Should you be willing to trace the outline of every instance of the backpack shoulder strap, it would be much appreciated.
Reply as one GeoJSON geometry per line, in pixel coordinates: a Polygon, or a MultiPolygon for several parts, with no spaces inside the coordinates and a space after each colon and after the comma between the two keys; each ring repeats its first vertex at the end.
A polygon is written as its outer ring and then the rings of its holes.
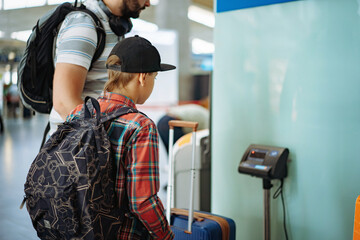
{"type": "Polygon", "coordinates": [[[43,137],[40,147],[40,148],[39,152],[41,150],[45,143],[48,137],[48,136],[50,129],[50,122],[49,120],[44,130],[43,137]]]}
{"type": "Polygon", "coordinates": [[[84,118],[92,118],[92,110],[93,109],[95,109],[96,113],[96,117],[100,123],[104,123],[111,120],[119,117],[126,114],[131,113],[139,113],[147,117],[147,115],[142,112],[137,110],[137,109],[130,107],[122,107],[115,110],[109,114],[103,117],[100,116],[100,105],[97,99],[96,99],[92,97],[88,96],[85,98],[83,110],[84,114],[84,118]],[[90,105],[92,109],[91,109],[89,109],[87,105],[88,101],[91,105],[90,105]]]}
{"type": "Polygon", "coordinates": [[[131,113],[136,113],[140,112],[136,109],[129,107],[123,107],[118,109],[117,109],[113,112],[106,116],[101,118],[101,122],[104,123],[108,121],[119,117],[126,114],[131,113]]]}

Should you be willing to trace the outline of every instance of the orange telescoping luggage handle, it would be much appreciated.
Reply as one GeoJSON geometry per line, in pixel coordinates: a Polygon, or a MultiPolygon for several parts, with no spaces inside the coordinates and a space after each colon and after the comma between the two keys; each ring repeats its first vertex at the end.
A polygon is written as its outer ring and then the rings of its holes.
{"type": "Polygon", "coordinates": [[[181,127],[192,128],[193,131],[197,131],[198,123],[198,122],[185,121],[177,120],[171,120],[170,122],[169,120],[169,125],[170,129],[173,129],[175,127],[181,127]]]}
{"type": "MultiPolygon", "coordinates": [[[[187,216],[188,218],[189,214],[189,211],[184,209],[175,208],[171,208],[171,214],[183,216],[187,216]]],[[[194,213],[194,217],[195,221],[201,222],[204,221],[204,217],[199,216],[195,211],[194,213]]]]}
{"type": "Polygon", "coordinates": [[[192,146],[193,144],[192,157],[191,171],[190,178],[191,176],[190,193],[189,215],[188,222],[188,228],[187,233],[191,233],[191,226],[194,216],[194,211],[193,207],[194,203],[194,189],[195,167],[196,133],[198,126],[198,122],[185,121],[179,120],[172,120],[168,122],[169,126],[169,167],[168,182],[167,197],[167,201],[166,218],[170,224],[171,208],[175,207],[173,206],[174,202],[173,203],[174,195],[174,158],[172,148],[173,148],[174,134],[174,127],[179,127],[192,128],[193,131],[192,136],[192,146]]]}

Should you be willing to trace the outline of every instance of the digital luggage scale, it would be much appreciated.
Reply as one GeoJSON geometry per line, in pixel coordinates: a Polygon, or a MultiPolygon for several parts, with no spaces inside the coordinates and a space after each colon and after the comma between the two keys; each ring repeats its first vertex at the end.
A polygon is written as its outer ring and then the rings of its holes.
{"type": "Polygon", "coordinates": [[[248,148],[244,154],[239,165],[238,169],[239,173],[249,174],[253,176],[271,180],[272,179],[281,179],[287,176],[286,162],[290,151],[286,148],[274,147],[262,145],[258,145],[252,144],[248,148]]]}
{"type": "Polygon", "coordinates": [[[289,151],[287,148],[276,147],[261,145],[252,144],[248,147],[243,156],[238,167],[238,172],[256,177],[263,178],[264,200],[264,240],[270,240],[270,190],[272,186],[271,181],[273,179],[280,179],[283,184],[283,180],[287,175],[287,162],[289,151]]]}

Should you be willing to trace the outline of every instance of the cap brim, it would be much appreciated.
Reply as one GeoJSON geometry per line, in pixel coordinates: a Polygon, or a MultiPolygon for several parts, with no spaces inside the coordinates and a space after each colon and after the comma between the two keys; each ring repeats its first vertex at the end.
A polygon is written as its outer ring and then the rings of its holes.
{"type": "Polygon", "coordinates": [[[160,64],[161,70],[159,71],[166,71],[175,69],[176,67],[172,65],[168,64],[160,64]]]}

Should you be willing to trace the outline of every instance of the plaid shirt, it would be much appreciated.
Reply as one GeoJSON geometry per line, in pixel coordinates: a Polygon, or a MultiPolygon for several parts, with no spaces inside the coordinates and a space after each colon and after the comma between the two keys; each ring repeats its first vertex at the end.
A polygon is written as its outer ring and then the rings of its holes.
{"type": "MultiPolygon", "coordinates": [[[[105,124],[112,146],[113,159],[117,162],[117,169],[116,190],[119,200],[119,206],[127,202],[129,211],[125,216],[122,227],[118,234],[118,239],[173,239],[174,235],[169,226],[165,216],[164,209],[161,201],[157,195],[159,188],[159,171],[158,140],[158,134],[156,126],[152,120],[140,113],[129,113],[105,124]],[[147,236],[141,235],[145,232],[147,236]]],[[[97,98],[100,104],[102,116],[124,106],[131,107],[136,109],[136,106],[132,100],[120,94],[106,92],[104,95],[97,98]]],[[[79,116],[81,111],[82,105],[78,105],[70,114],[67,118],[68,121],[79,116]]]]}

